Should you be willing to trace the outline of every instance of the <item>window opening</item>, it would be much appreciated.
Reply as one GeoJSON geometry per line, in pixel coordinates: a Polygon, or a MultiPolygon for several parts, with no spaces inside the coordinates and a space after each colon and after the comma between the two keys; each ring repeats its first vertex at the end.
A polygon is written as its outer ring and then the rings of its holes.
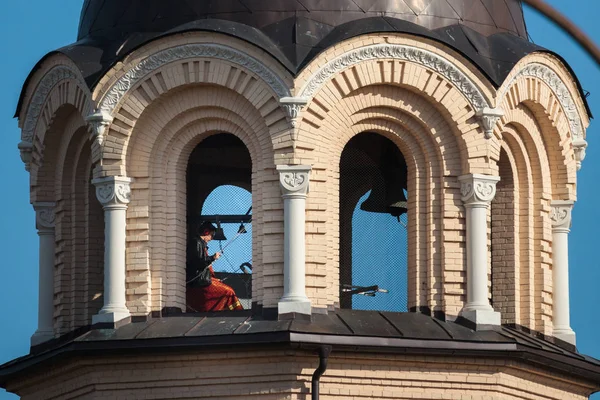
{"type": "Polygon", "coordinates": [[[188,236],[186,271],[187,312],[202,312],[250,309],[252,299],[252,219],[251,164],[249,153],[242,142],[233,135],[219,134],[208,138],[198,145],[190,157],[188,168],[188,236]]]}
{"type": "Polygon", "coordinates": [[[395,144],[383,136],[372,133],[363,133],[350,140],[343,151],[340,166],[340,304],[341,308],[400,312],[407,311],[408,291],[407,255],[408,251],[407,222],[407,173],[406,164],[402,155],[395,144]]]}

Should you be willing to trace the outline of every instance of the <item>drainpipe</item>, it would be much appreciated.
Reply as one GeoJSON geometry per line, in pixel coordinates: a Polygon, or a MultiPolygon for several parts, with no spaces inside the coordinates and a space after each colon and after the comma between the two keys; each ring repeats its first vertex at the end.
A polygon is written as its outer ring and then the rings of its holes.
{"type": "Polygon", "coordinates": [[[312,378],[312,389],[311,391],[312,395],[311,400],[319,400],[319,389],[320,377],[326,372],[327,366],[328,358],[332,350],[332,346],[321,346],[318,351],[319,357],[319,364],[318,368],[314,372],[312,378]]]}

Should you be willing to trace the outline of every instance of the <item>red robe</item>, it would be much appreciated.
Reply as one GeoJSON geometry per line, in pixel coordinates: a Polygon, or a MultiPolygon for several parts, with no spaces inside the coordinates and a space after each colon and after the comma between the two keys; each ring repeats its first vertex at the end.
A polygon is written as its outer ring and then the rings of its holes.
{"type": "Polygon", "coordinates": [[[209,266],[211,275],[211,284],[203,287],[187,287],[187,304],[188,312],[206,312],[228,310],[244,310],[233,289],[216,278],[212,266],[209,266]]]}

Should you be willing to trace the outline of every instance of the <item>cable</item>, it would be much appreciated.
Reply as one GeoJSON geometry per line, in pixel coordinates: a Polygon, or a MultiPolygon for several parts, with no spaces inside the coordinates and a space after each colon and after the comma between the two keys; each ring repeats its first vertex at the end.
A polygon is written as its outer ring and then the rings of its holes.
{"type": "Polygon", "coordinates": [[[586,34],[580,29],[569,19],[554,8],[542,0],[522,0],[522,1],[554,22],[565,32],[578,42],[583,49],[594,59],[596,63],[600,66],[600,50],[588,35],[586,34]]]}

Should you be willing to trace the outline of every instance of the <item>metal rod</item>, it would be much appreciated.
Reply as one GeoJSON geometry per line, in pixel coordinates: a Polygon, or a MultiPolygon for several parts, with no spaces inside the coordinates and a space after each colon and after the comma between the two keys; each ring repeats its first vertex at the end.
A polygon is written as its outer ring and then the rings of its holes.
{"type": "Polygon", "coordinates": [[[600,50],[590,37],[580,29],[569,19],[554,8],[542,0],[521,0],[554,22],[565,32],[578,42],[583,49],[594,59],[596,63],[600,66],[600,50]]]}
{"type": "Polygon", "coordinates": [[[212,222],[216,222],[218,218],[220,223],[239,223],[241,222],[246,223],[250,223],[252,219],[252,215],[245,214],[243,215],[205,215],[190,217],[189,220],[195,222],[202,222],[207,221],[212,222]]]}

